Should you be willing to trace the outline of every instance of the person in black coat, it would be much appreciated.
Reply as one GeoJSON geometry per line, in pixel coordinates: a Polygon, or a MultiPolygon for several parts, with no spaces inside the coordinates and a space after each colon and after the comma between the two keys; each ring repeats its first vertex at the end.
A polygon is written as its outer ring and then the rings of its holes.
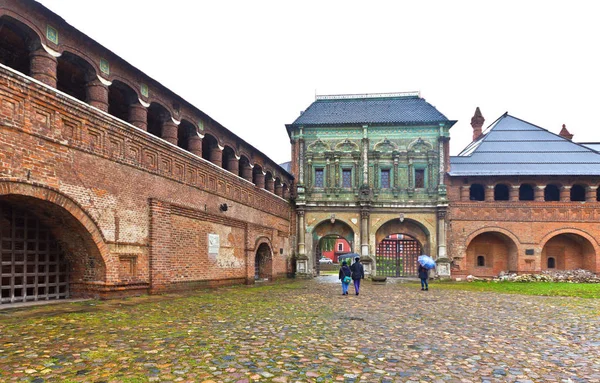
{"type": "Polygon", "coordinates": [[[359,295],[360,283],[361,279],[364,279],[364,268],[362,264],[360,262],[360,258],[356,257],[354,262],[350,267],[350,268],[352,272],[352,281],[353,279],[356,295],[359,295]]]}
{"type": "Polygon", "coordinates": [[[419,264],[418,271],[419,277],[421,281],[421,286],[422,286],[421,290],[428,291],[428,284],[429,270],[427,269],[423,266],[419,264]]]}
{"type": "Polygon", "coordinates": [[[345,277],[351,277],[352,272],[348,266],[346,261],[343,261],[339,273],[339,279],[341,280],[342,284],[342,295],[348,295],[349,280],[348,282],[345,281],[345,277]]]}

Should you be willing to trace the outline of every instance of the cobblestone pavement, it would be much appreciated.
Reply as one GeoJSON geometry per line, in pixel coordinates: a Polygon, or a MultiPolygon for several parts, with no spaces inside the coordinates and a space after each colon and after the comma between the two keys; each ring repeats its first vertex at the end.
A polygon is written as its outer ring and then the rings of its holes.
{"type": "Polygon", "coordinates": [[[214,291],[202,291],[191,294],[143,297],[117,301],[91,301],[0,311],[0,382],[11,382],[354,382],[600,382],[600,301],[587,299],[536,297],[437,289],[433,283],[429,292],[422,292],[416,284],[376,284],[365,282],[358,297],[350,286],[350,295],[342,297],[339,283],[326,283],[330,277],[318,280],[289,282],[266,286],[225,288],[214,291]]]}

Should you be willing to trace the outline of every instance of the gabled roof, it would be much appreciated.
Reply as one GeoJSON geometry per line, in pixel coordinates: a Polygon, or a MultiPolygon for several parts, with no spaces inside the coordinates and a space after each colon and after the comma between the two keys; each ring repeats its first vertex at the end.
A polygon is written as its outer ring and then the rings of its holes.
{"type": "Polygon", "coordinates": [[[447,118],[434,107],[419,96],[418,92],[409,93],[357,95],[319,96],[288,128],[295,126],[304,126],[315,125],[319,126],[332,125],[392,124],[409,125],[428,124],[432,123],[449,122],[447,118]]]}
{"type": "Polygon", "coordinates": [[[506,113],[493,123],[479,139],[471,143],[458,155],[450,158],[450,176],[522,175],[600,175],[600,153],[588,147],[578,144],[535,125],[511,116],[506,113]]]}

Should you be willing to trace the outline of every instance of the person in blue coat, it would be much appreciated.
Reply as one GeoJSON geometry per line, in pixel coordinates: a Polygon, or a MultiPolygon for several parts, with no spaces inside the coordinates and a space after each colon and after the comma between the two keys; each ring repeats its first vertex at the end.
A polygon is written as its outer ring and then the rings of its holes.
{"type": "Polygon", "coordinates": [[[421,281],[422,291],[428,291],[428,284],[429,270],[424,267],[423,265],[419,264],[418,270],[418,274],[421,281]]]}
{"type": "Polygon", "coordinates": [[[350,268],[352,272],[352,281],[353,279],[356,295],[359,295],[360,283],[361,279],[364,279],[364,268],[362,264],[360,262],[360,257],[356,257],[354,262],[351,266],[350,268]]]}
{"type": "Polygon", "coordinates": [[[339,279],[341,280],[342,284],[342,295],[348,295],[349,279],[350,278],[352,273],[349,267],[348,266],[346,261],[343,261],[339,273],[339,279]]]}

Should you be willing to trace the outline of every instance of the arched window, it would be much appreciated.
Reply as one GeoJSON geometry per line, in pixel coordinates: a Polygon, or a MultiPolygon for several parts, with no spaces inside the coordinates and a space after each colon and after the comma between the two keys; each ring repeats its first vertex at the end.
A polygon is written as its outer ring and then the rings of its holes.
{"type": "Polygon", "coordinates": [[[470,198],[468,198],[472,201],[484,201],[485,199],[485,195],[484,186],[480,184],[472,184],[470,187],[470,198]]]}
{"type": "Polygon", "coordinates": [[[509,189],[507,185],[503,184],[499,184],[495,186],[494,191],[494,200],[499,201],[508,201],[509,199],[509,189]]]}
{"type": "Polygon", "coordinates": [[[531,184],[522,184],[519,189],[519,200],[524,201],[533,201],[534,199],[534,190],[531,184]]]}
{"type": "Polygon", "coordinates": [[[115,79],[109,87],[109,104],[108,113],[124,121],[129,121],[129,114],[130,106],[137,101],[138,97],[134,90],[124,83],[115,79]]]}
{"type": "Polygon", "coordinates": [[[161,105],[156,103],[152,103],[148,109],[147,120],[148,126],[147,132],[157,137],[162,137],[162,128],[165,121],[170,118],[170,114],[166,108],[161,105]]]}
{"type": "Polygon", "coordinates": [[[191,151],[190,144],[190,138],[196,136],[196,129],[193,124],[186,120],[182,120],[178,128],[178,137],[177,146],[187,151],[191,151]]]}
{"type": "Polygon", "coordinates": [[[95,78],[96,74],[94,69],[87,61],[76,55],[66,51],[57,59],[57,88],[61,91],[83,102],[88,102],[87,97],[87,86],[88,82],[95,78]]]}
{"type": "Polygon", "coordinates": [[[577,184],[572,186],[570,193],[570,200],[573,201],[584,201],[586,200],[585,195],[585,186],[577,184]]]}
{"type": "Polygon", "coordinates": [[[560,192],[558,186],[553,184],[548,184],[550,185],[547,185],[544,191],[544,197],[545,201],[560,201],[560,192]]]}
{"type": "Polygon", "coordinates": [[[485,265],[485,257],[483,255],[479,255],[478,257],[477,255],[477,266],[480,267],[484,267],[485,265]]]}
{"type": "Polygon", "coordinates": [[[225,146],[223,150],[223,158],[222,160],[223,168],[229,171],[229,172],[233,172],[237,174],[239,172],[239,168],[235,168],[235,164],[231,163],[234,161],[238,162],[237,161],[234,150],[230,147],[229,146],[225,146]]]}
{"type": "Polygon", "coordinates": [[[554,257],[548,257],[547,260],[547,267],[548,269],[552,269],[556,268],[556,261],[554,257]]]}
{"type": "Polygon", "coordinates": [[[216,138],[209,134],[205,134],[205,135],[202,141],[202,158],[207,159],[205,160],[211,161],[211,153],[214,148],[218,146],[218,142],[217,142],[216,138]]]}
{"type": "Polygon", "coordinates": [[[30,28],[18,21],[8,16],[3,16],[0,20],[0,63],[18,71],[26,75],[30,75],[30,59],[29,50],[35,40],[35,45],[40,46],[38,37],[30,28]]]}

